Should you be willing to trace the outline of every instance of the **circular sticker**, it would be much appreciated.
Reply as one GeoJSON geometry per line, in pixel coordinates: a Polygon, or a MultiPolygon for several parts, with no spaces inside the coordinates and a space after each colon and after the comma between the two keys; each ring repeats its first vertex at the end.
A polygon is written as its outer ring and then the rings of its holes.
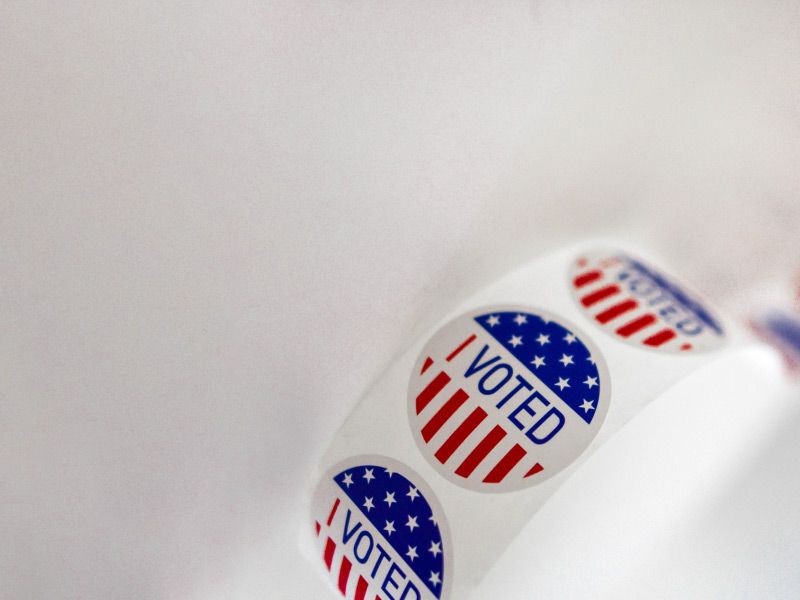
{"type": "Polygon", "coordinates": [[[582,255],[575,260],[570,276],[570,286],[577,303],[590,319],[616,338],[638,347],[668,353],[682,353],[704,351],[716,348],[724,342],[724,332],[719,322],[701,302],[683,288],[643,262],[621,252],[600,251],[582,255]]]}
{"type": "Polygon", "coordinates": [[[327,473],[318,486],[312,502],[313,523],[319,553],[334,585],[349,600],[431,600],[448,598],[452,574],[452,547],[443,511],[430,488],[410,468],[390,458],[377,456],[360,456],[341,463],[327,473]]]}
{"type": "Polygon", "coordinates": [[[480,492],[505,492],[530,487],[556,474],[576,459],[587,447],[598,432],[608,410],[610,381],[606,366],[597,348],[576,328],[555,315],[536,309],[500,306],[482,309],[463,315],[446,324],[428,341],[418,359],[410,380],[408,399],[408,412],[414,436],[422,453],[438,472],[460,486],[480,492]]]}

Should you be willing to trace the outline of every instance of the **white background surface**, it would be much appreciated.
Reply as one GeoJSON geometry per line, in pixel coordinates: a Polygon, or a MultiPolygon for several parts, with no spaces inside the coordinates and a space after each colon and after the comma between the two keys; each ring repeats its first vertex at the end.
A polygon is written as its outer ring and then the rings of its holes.
{"type": "MultiPolygon", "coordinates": [[[[32,2],[0,4],[0,499],[0,593],[3,598],[325,598],[327,593],[293,553],[303,477],[349,409],[396,354],[455,302],[509,268],[566,241],[602,232],[622,235],[666,255],[685,276],[722,304],[762,279],[792,271],[800,261],[800,172],[800,8],[794,3],[535,2],[514,4],[319,4],[239,2],[109,4],[32,2]]],[[[675,545],[693,548],[698,560],[675,568],[676,596],[699,596],[698,567],[722,549],[731,560],[718,577],[739,578],[742,597],[760,597],[777,579],[797,591],[797,575],[769,557],[797,556],[797,482],[786,459],[799,451],[789,418],[782,433],[762,448],[774,470],[757,470],[730,504],[722,493],[715,516],[675,535],[675,545]],[[752,516],[741,537],[731,532],[752,516]]],[[[649,571],[639,565],[627,580],[632,598],[648,591],[649,571]]]]}

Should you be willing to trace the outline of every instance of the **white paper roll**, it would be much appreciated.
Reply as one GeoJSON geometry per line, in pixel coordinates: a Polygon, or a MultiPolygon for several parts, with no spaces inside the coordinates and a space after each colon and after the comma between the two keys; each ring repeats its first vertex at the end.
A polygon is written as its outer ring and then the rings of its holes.
{"type": "Polygon", "coordinates": [[[354,600],[406,600],[466,598],[526,523],[580,463],[648,403],[704,365],[738,355],[747,346],[745,333],[713,312],[697,295],[665,275],[645,254],[602,241],[570,247],[514,271],[460,305],[394,363],[355,408],[320,461],[310,502],[309,556],[342,594],[354,600]]]}

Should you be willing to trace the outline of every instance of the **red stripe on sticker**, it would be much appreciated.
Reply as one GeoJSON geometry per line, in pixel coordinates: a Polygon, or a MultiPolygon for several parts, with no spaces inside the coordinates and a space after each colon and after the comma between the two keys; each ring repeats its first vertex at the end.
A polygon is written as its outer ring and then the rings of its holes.
{"type": "Polygon", "coordinates": [[[483,483],[500,483],[508,474],[520,461],[527,453],[519,444],[515,444],[484,479],[483,483]]]}
{"type": "Polygon", "coordinates": [[[589,307],[606,299],[620,292],[620,288],[616,285],[608,285],[585,296],[581,300],[581,302],[584,307],[589,307]]]}
{"type": "Polygon", "coordinates": [[[347,585],[352,565],[348,558],[346,556],[342,556],[341,566],[340,568],[338,580],[338,588],[342,594],[346,596],[347,585]]]}
{"type": "Polygon", "coordinates": [[[365,599],[368,586],[368,582],[362,577],[364,576],[359,576],[355,593],[354,600],[363,600],[365,599]]]}
{"type": "Polygon", "coordinates": [[[450,381],[450,377],[446,372],[442,371],[420,392],[416,399],[416,411],[419,415],[430,402],[450,381]]]}
{"type": "Polygon", "coordinates": [[[486,457],[506,435],[506,431],[497,424],[481,441],[466,458],[456,470],[456,474],[467,479],[486,457]]]}
{"type": "Polygon", "coordinates": [[[449,362],[468,346],[476,339],[476,335],[472,333],[472,335],[459,345],[451,354],[447,356],[446,361],[449,362]]]}
{"type": "Polygon", "coordinates": [[[340,504],[340,501],[338,497],[333,505],[328,517],[327,521],[327,525],[330,527],[331,524],[337,511],[340,504]]]}
{"type": "Polygon", "coordinates": [[[319,522],[315,522],[315,527],[316,535],[319,536],[321,529],[320,523],[319,522]]]}
{"type": "Polygon", "coordinates": [[[464,403],[470,397],[463,389],[459,388],[451,398],[446,401],[443,405],[421,430],[422,437],[426,443],[430,441],[440,429],[464,403]]]}
{"type": "Polygon", "coordinates": [[[488,415],[482,408],[478,407],[465,419],[444,443],[435,454],[436,458],[443,464],[448,460],[464,441],[478,426],[488,415]]]}
{"type": "Polygon", "coordinates": [[[331,570],[332,561],[336,546],[333,540],[329,537],[327,540],[324,552],[324,561],[326,566],[329,571],[331,570]]]}
{"type": "Polygon", "coordinates": [[[677,335],[673,330],[665,329],[649,337],[643,341],[643,344],[654,347],[660,346],[676,337],[677,335]]]}
{"type": "Polygon", "coordinates": [[[524,478],[527,478],[540,472],[544,469],[542,465],[538,462],[525,474],[524,478]]]}
{"type": "Polygon", "coordinates": [[[602,324],[604,324],[636,308],[638,304],[635,300],[630,299],[613,306],[596,315],[596,320],[602,324]]]}
{"type": "Polygon", "coordinates": [[[421,370],[420,375],[424,374],[433,363],[434,362],[432,358],[430,357],[426,357],[426,359],[421,370]]]}
{"type": "Polygon", "coordinates": [[[618,334],[624,337],[628,337],[656,322],[657,318],[651,314],[646,314],[630,322],[616,330],[618,334]]]}
{"type": "Polygon", "coordinates": [[[593,270],[575,277],[573,283],[575,288],[579,288],[589,284],[602,278],[602,272],[597,270],[593,270]]]}

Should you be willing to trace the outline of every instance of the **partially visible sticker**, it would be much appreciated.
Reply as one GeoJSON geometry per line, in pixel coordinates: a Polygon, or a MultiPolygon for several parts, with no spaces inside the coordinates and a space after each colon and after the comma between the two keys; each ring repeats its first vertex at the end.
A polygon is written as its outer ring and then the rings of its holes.
{"type": "Polygon", "coordinates": [[[408,413],[414,437],[423,455],[440,474],[460,486],[479,492],[508,492],[530,487],[558,473],[575,460],[591,443],[602,424],[608,409],[611,384],[605,363],[599,351],[584,334],[559,317],[538,309],[512,306],[494,306],[465,314],[448,323],[435,333],[422,350],[410,379],[408,398],[408,413]]]}
{"type": "Polygon", "coordinates": [[[312,516],[319,554],[333,583],[347,600],[443,600],[448,597],[452,575],[452,547],[445,517],[432,491],[410,468],[390,458],[377,456],[360,456],[339,464],[323,477],[315,493],[312,505],[312,516]]]}
{"type": "Polygon", "coordinates": [[[751,327],[758,336],[781,352],[790,374],[795,377],[800,377],[800,314],[790,313],[786,311],[772,310],[749,322],[751,327]]]}
{"type": "Polygon", "coordinates": [[[570,285],[576,301],[588,318],[617,339],[642,348],[668,353],[688,353],[711,350],[724,343],[725,335],[721,324],[696,297],[662,274],[639,260],[619,251],[586,253],[575,260],[570,276],[570,285]]]}

